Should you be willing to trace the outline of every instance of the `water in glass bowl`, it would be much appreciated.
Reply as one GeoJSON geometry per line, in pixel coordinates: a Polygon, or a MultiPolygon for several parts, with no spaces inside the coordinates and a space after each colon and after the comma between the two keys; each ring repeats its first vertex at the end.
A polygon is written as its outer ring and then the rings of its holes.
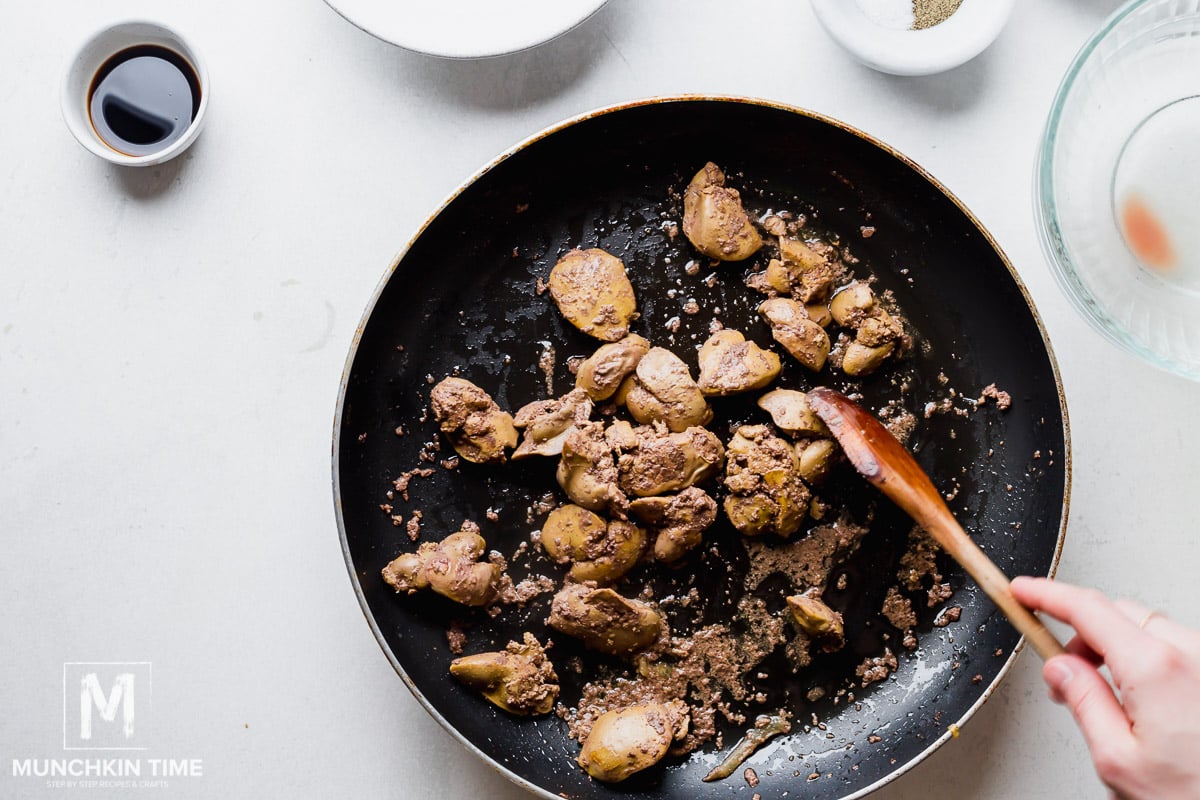
{"type": "Polygon", "coordinates": [[[1171,102],[1152,114],[1137,127],[1121,151],[1114,171],[1112,195],[1114,218],[1127,247],[1140,266],[1168,283],[1185,290],[1200,292],[1200,153],[1200,95],[1171,102]]]}

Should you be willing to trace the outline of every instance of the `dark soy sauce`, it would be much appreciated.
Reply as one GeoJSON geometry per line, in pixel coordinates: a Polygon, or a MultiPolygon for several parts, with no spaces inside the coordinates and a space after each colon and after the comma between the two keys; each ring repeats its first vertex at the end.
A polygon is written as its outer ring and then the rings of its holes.
{"type": "Polygon", "coordinates": [[[89,98],[89,114],[97,135],[112,149],[131,156],[147,155],[161,151],[184,135],[199,109],[200,101],[199,81],[192,66],[175,51],[156,45],[139,45],[118,52],[102,65],[92,82],[89,98]]]}

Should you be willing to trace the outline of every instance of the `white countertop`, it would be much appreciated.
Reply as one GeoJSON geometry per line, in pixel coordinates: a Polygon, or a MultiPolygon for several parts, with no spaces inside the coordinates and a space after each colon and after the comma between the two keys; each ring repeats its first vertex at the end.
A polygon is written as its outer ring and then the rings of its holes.
{"type": "MultiPolygon", "coordinates": [[[[699,92],[759,96],[814,109],[862,128],[911,156],[954,191],[996,236],[1030,289],[1056,347],[1069,401],[1075,464],[1070,523],[1059,576],[1137,599],[1200,625],[1195,516],[1198,386],[1155,370],[1105,342],[1077,316],[1055,284],[1036,241],[1030,200],[1034,153],[1051,97],[1074,51],[1115,5],[1111,0],[1021,2],[997,43],[967,66],[934,78],[896,79],[863,69],[835,48],[802,0],[742,3],[615,0],[577,31],[534,51],[483,62],[442,61],[394,49],[353,28],[318,0],[196,3],[173,0],[11,3],[0,29],[0,732],[0,797],[61,796],[40,778],[14,777],[11,760],[63,758],[63,662],[152,662],[154,756],[202,759],[202,776],[178,777],[143,797],[528,797],[458,745],[419,706],[385,660],[360,612],[340,552],[330,487],[330,439],[339,378],[356,323],[389,261],[441,200],[494,155],[550,124],[595,107],[656,94],[699,92]],[[144,172],[112,167],[78,147],[61,121],[56,88],[67,52],[82,36],[130,15],[161,19],[192,38],[208,59],[213,87],[208,129],[182,159],[144,172]]],[[[1100,797],[1082,744],[1065,711],[1046,701],[1037,659],[1028,653],[959,738],[877,795],[881,798],[1100,797]]]]}

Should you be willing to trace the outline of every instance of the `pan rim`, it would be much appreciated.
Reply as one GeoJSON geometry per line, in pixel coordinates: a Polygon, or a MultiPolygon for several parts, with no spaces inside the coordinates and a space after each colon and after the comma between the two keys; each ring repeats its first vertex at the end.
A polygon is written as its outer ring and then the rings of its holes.
{"type": "MultiPolygon", "coordinates": [[[[913,160],[876,137],[826,114],[768,99],[734,95],[708,94],[680,94],[649,97],[607,105],[556,122],[500,153],[460,184],[432,211],[395,256],[377,284],[355,330],[342,373],[333,422],[331,450],[334,509],[343,558],[361,610],[382,652],[419,704],[460,744],[509,781],[545,800],[559,800],[558,796],[503,766],[460,733],[428,700],[408,675],[387,644],[368,605],[351,556],[342,506],[339,458],[344,407],[350,377],[363,334],[381,296],[405,256],[428,228],[459,196],[508,159],[549,136],[595,118],[650,105],[699,102],[743,104],[795,114],[836,128],[875,146],[917,174],[951,202],[966,217],[1000,259],[1020,293],[1037,328],[1050,363],[1062,421],[1064,442],[1062,518],[1047,577],[1056,576],[1067,532],[1072,481],[1072,447],[1066,398],[1059,365],[1042,319],[1027,288],[1004,250],[972,211],[940,181],[913,160]]],[[[1026,639],[1021,637],[979,699],[914,757],[879,780],[842,799],[855,800],[878,790],[920,765],[954,736],[954,731],[964,726],[996,691],[1025,649],[1026,639]]]]}

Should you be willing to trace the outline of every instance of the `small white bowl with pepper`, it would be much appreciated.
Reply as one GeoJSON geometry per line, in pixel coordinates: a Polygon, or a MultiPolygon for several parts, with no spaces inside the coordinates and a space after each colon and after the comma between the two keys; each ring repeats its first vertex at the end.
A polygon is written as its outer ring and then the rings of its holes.
{"type": "Polygon", "coordinates": [[[811,0],[816,16],[831,37],[856,59],[871,68],[896,75],[927,75],[952,69],[975,57],[994,41],[1006,23],[1015,0],[811,0]]]}

